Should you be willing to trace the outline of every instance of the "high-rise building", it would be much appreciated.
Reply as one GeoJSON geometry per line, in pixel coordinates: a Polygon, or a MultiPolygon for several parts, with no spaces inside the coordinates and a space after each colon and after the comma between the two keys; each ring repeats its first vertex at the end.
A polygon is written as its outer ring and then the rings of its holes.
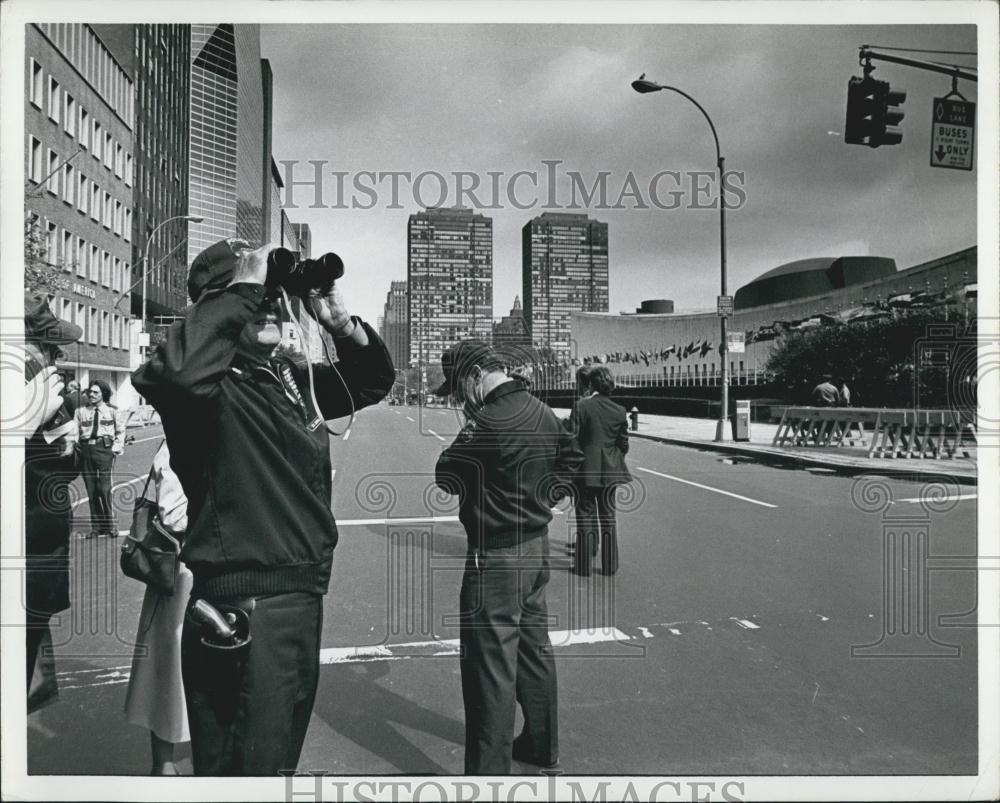
{"type": "Polygon", "coordinates": [[[202,250],[223,238],[238,237],[255,244],[263,242],[271,220],[265,214],[270,196],[270,154],[265,147],[271,137],[265,133],[266,109],[269,104],[265,84],[267,68],[260,57],[259,24],[193,24],[191,28],[190,123],[190,214],[204,218],[203,223],[189,223],[187,264],[202,250]]]}
{"type": "MultiPolygon", "coordinates": [[[[67,359],[59,364],[62,370],[84,384],[99,378],[107,381],[117,395],[124,387],[128,393],[129,356],[128,295],[132,279],[132,252],[135,101],[132,71],[122,55],[117,33],[113,50],[91,25],[76,23],[38,23],[25,26],[26,67],[25,84],[25,199],[26,227],[32,227],[44,244],[44,260],[60,269],[65,288],[49,295],[54,314],[75,323],[85,331],[79,344],[64,347],[67,359]]],[[[115,398],[127,407],[130,399],[115,398]]]]}
{"type": "Polygon", "coordinates": [[[132,261],[136,268],[131,304],[132,315],[140,318],[142,310],[141,272],[148,245],[148,264],[146,288],[147,330],[156,331],[188,304],[186,283],[188,254],[185,244],[187,225],[183,218],[188,212],[189,146],[190,25],[129,25],[133,35],[132,57],[135,65],[136,127],[134,213],[132,229],[132,261]]]}
{"type": "Polygon", "coordinates": [[[439,362],[441,353],[457,340],[470,337],[488,340],[491,334],[492,316],[492,220],[469,209],[458,208],[433,208],[411,215],[408,222],[409,363],[427,365],[439,362]]]}
{"type": "Polygon", "coordinates": [[[379,329],[382,338],[386,345],[395,367],[403,370],[409,365],[408,324],[408,314],[407,281],[393,281],[388,291],[379,329]]]}
{"type": "Polygon", "coordinates": [[[542,361],[568,369],[575,355],[570,332],[570,313],[575,312],[608,312],[608,226],[583,214],[546,212],[525,224],[522,230],[522,281],[524,301],[524,313],[534,345],[539,349],[542,361]]]}

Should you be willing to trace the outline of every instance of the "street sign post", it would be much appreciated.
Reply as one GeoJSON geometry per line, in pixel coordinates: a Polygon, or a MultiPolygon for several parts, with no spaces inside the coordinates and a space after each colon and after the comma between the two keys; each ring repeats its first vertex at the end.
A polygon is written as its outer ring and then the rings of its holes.
{"type": "Polygon", "coordinates": [[[732,315],[734,311],[733,296],[729,295],[721,295],[717,297],[717,313],[720,317],[732,315]]]}
{"type": "Polygon", "coordinates": [[[933,103],[930,166],[971,171],[973,167],[975,111],[975,103],[967,101],[944,98],[935,98],[933,103]]]}

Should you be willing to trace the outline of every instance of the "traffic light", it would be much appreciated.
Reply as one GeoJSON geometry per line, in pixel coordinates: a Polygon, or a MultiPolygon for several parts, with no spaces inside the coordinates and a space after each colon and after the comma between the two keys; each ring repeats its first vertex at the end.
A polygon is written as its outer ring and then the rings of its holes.
{"type": "Polygon", "coordinates": [[[869,76],[862,78],[854,76],[849,79],[847,108],[845,128],[845,143],[850,144],[862,144],[874,148],[884,145],[894,145],[902,142],[902,132],[895,128],[903,118],[904,114],[899,107],[905,100],[906,96],[905,92],[893,91],[888,82],[874,79],[869,76]]]}
{"type": "Polygon", "coordinates": [[[878,141],[876,145],[896,145],[902,141],[903,134],[896,126],[903,120],[904,112],[898,107],[905,102],[906,92],[892,90],[887,82],[877,82],[882,85],[878,98],[875,132],[878,141]]]}
{"type": "Polygon", "coordinates": [[[845,131],[845,143],[850,144],[869,144],[874,131],[876,108],[876,86],[879,82],[868,77],[860,78],[853,76],[849,79],[845,131]]]}

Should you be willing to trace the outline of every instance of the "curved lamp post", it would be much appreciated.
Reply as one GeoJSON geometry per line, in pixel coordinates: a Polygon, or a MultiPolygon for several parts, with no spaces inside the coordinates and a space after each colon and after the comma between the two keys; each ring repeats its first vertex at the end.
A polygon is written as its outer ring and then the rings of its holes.
{"type": "MultiPolygon", "coordinates": [[[[692,97],[676,87],[659,84],[645,79],[645,73],[630,84],[637,93],[643,94],[666,90],[674,92],[684,97],[696,106],[708,123],[715,143],[720,193],[720,243],[721,265],[721,296],[727,296],[725,209],[725,198],[723,188],[724,158],[721,153],[718,138],[714,124],[705,109],[692,97]]],[[[727,315],[720,315],[721,344],[720,348],[721,362],[721,402],[720,415],[716,428],[715,441],[723,441],[726,422],[728,418],[728,389],[729,381],[727,331],[727,315]]]]}
{"type": "MultiPolygon", "coordinates": [[[[144,252],[142,276],[142,297],[140,334],[146,334],[147,294],[149,255],[149,249],[158,231],[169,223],[179,220],[184,220],[195,223],[202,223],[204,218],[191,215],[178,215],[167,219],[156,226],[148,237],[144,252]]],[[[148,346],[144,345],[142,355],[143,362],[148,354],[148,346]]]]}

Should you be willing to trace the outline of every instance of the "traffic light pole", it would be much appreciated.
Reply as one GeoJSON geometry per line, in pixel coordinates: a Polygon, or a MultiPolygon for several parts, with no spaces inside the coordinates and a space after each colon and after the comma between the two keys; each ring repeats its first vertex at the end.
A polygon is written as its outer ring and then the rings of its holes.
{"type": "MultiPolygon", "coordinates": [[[[891,55],[879,53],[862,45],[860,52],[860,59],[867,62],[874,60],[889,62],[922,69],[972,81],[977,83],[977,76],[958,67],[949,67],[938,64],[891,55]]],[[[872,69],[870,65],[864,65],[866,74],[872,69]]]]}

